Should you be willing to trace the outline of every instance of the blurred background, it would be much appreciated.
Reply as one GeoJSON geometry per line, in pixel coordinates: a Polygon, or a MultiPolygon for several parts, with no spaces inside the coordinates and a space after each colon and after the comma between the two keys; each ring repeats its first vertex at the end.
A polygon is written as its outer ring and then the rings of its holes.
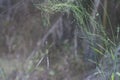
{"type": "Polygon", "coordinates": [[[60,0],[0,0],[0,80],[119,80],[120,75],[119,70],[120,69],[119,64],[119,49],[120,31],[119,33],[120,27],[119,28],[120,20],[120,1],[118,0],[60,0]]]}

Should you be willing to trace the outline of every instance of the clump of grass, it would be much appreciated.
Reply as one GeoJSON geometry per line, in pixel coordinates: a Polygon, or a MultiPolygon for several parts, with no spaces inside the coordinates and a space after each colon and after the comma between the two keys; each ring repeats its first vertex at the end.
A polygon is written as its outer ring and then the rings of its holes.
{"type": "Polygon", "coordinates": [[[82,17],[86,15],[84,15],[84,11],[82,9],[82,5],[81,7],[74,4],[73,1],[66,0],[68,1],[64,2],[61,2],[56,0],[52,0],[41,4],[35,4],[36,7],[48,15],[54,14],[58,12],[63,13],[67,13],[68,15],[72,12],[74,14],[75,20],[76,18],[78,22],[79,21],[82,25],[83,22],[83,18],[85,17],[82,17]]]}
{"type": "MultiPolygon", "coordinates": [[[[118,74],[120,73],[115,71],[119,69],[117,67],[120,65],[117,63],[118,59],[116,56],[115,52],[115,48],[120,44],[115,44],[117,43],[113,40],[115,39],[110,39],[107,35],[105,31],[105,29],[102,25],[102,24],[98,22],[93,18],[92,18],[91,14],[87,12],[85,8],[83,7],[82,0],[79,1],[80,4],[76,4],[77,2],[70,0],[72,1],[67,0],[62,2],[57,0],[48,0],[50,1],[40,4],[35,4],[36,7],[41,10],[49,16],[50,15],[58,12],[63,13],[65,12],[66,13],[69,15],[71,13],[73,13],[74,17],[74,18],[76,21],[76,25],[80,26],[81,30],[83,30],[83,31],[85,35],[85,37],[89,43],[96,54],[99,54],[103,56],[102,60],[100,64],[98,63],[97,62],[99,69],[97,70],[104,74],[101,75],[103,76],[107,76],[108,78],[108,74],[104,71],[103,67],[107,67],[111,66],[112,67],[110,71],[109,78],[111,78],[111,80],[114,80],[115,76],[116,75],[120,75],[118,74]],[[103,63],[102,62],[102,61],[108,63],[110,62],[110,64],[103,65],[105,64],[103,63]],[[103,59],[104,58],[106,59],[103,59]]],[[[118,36],[119,36],[118,34],[116,38],[115,35],[113,38],[119,39],[118,36]]],[[[49,23],[49,19],[47,19],[48,21],[49,23]]],[[[107,79],[105,78],[104,78],[105,80],[107,79]]],[[[119,33],[118,30],[117,32],[119,33]]]]}

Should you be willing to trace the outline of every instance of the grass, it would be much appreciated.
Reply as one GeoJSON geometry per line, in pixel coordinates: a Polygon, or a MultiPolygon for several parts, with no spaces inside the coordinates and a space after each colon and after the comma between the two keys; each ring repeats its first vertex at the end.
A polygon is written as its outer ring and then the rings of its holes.
{"type": "MultiPolygon", "coordinates": [[[[109,62],[112,61],[112,63],[111,68],[113,72],[109,72],[112,73],[108,76],[111,77],[111,80],[115,80],[115,76],[120,74],[118,73],[120,72],[116,72],[117,68],[117,66],[119,66],[118,62],[117,64],[118,58],[116,56],[116,48],[120,45],[118,44],[119,42],[119,31],[120,30],[118,26],[118,28],[116,32],[117,32],[117,35],[114,35],[113,30],[112,31],[113,26],[110,26],[110,27],[111,29],[112,38],[109,38],[109,36],[107,36],[106,31],[104,27],[103,25],[102,27],[102,23],[98,22],[94,19],[92,17],[86,10],[83,6],[82,1],[83,0],[79,1],[80,4],[75,4],[75,2],[77,3],[77,1],[72,1],[67,0],[66,2],[60,2],[56,0],[52,1],[52,0],[50,2],[43,4],[36,4],[36,7],[41,10],[48,13],[49,14],[53,14],[57,12],[66,13],[68,13],[68,16],[71,12],[72,14],[73,12],[74,18],[76,21],[76,25],[80,26],[80,28],[84,31],[85,35],[86,38],[91,45],[92,48],[96,54],[102,55],[102,57],[106,57],[104,61],[102,61],[107,63],[107,58],[109,62]],[[91,22],[88,21],[90,20],[91,22]],[[117,43],[116,41],[117,41],[118,41],[117,43]],[[90,25],[92,26],[89,26],[90,25]]],[[[102,64],[104,63],[101,63],[99,67],[103,68],[104,67],[108,67],[108,69],[110,65],[109,64],[105,65],[102,64]]],[[[109,22],[110,25],[113,23],[110,22],[108,15],[107,18],[109,22]]],[[[101,71],[101,72],[105,73],[105,71],[100,69],[101,71]]],[[[106,76],[106,74],[102,75],[105,76],[106,76]]]]}
{"type": "MultiPolygon", "coordinates": [[[[120,74],[119,70],[120,66],[119,64],[118,49],[116,48],[119,48],[119,27],[118,28],[116,32],[117,32],[117,35],[114,35],[112,30],[112,34],[112,39],[110,38],[109,37],[106,33],[105,27],[104,27],[101,22],[103,21],[98,21],[95,19],[93,17],[87,10],[89,10],[84,7],[84,1],[86,0],[61,0],[63,1],[55,0],[49,0],[46,2],[35,4],[36,8],[40,9],[42,14],[43,14],[42,18],[42,22],[44,26],[48,26],[51,24],[50,21],[49,21],[52,14],[60,13],[62,14],[67,13],[67,14],[69,17],[72,12],[77,29],[82,29],[79,31],[82,31],[84,35],[84,36],[82,39],[86,40],[87,43],[88,41],[89,46],[94,52],[94,53],[98,59],[102,59],[98,61],[89,60],[97,65],[96,70],[93,74],[89,75],[91,76],[95,76],[93,77],[97,80],[102,77],[102,80],[108,80],[108,79],[112,80],[116,80],[116,76],[118,78],[120,78],[120,74]],[[100,77],[96,77],[97,74],[100,77]]],[[[43,65],[46,65],[47,69],[49,69],[50,65],[49,55],[48,52],[49,54],[50,49],[45,49],[45,52],[39,51],[34,55],[33,55],[31,59],[25,61],[25,70],[24,68],[25,75],[22,77],[26,77],[26,80],[27,80],[27,77],[31,75],[31,73],[35,71],[35,70],[39,71],[43,71],[44,69],[42,65],[41,67],[42,61],[43,63],[45,59],[46,61],[47,62],[43,65]]],[[[76,59],[72,62],[75,64],[73,67],[75,71],[75,66],[80,67],[81,69],[80,65],[76,65],[77,62],[79,63],[81,61],[79,61],[81,59],[76,59]]],[[[1,67],[1,72],[0,76],[5,80],[6,75],[4,74],[8,73],[3,71],[1,67]]],[[[67,65],[61,62],[64,65],[56,64],[55,63],[55,67],[59,65],[60,70],[62,70],[63,66],[63,65],[71,67],[70,64],[67,65]]],[[[64,59],[63,54],[62,56],[63,60],[67,62],[67,60],[70,61],[68,60],[74,59],[72,56],[72,58],[68,56],[66,57],[70,59],[64,59]]],[[[49,74],[54,76],[57,73],[53,70],[52,72],[52,70],[47,72],[51,73],[49,74]]],[[[69,45],[67,45],[66,51],[66,55],[67,54],[68,51],[70,53],[68,53],[71,57],[70,51],[68,49],[69,45]]],[[[79,34],[81,34],[81,32],[78,32],[78,38],[79,38],[79,34]]],[[[55,52],[58,57],[61,55],[57,55],[57,52],[55,52]]],[[[97,16],[101,15],[99,14],[99,12],[97,16]]],[[[75,57],[75,58],[79,58],[80,57],[75,57]]],[[[109,19],[107,15],[108,21],[109,19]]],[[[110,24],[111,24],[110,20],[109,23],[110,24]]],[[[7,67],[9,67],[8,64],[7,67]]],[[[64,48],[66,47],[65,45],[64,48]]],[[[81,35],[80,37],[81,39],[81,35]]],[[[52,56],[54,56],[53,54],[52,56]]],[[[112,29],[112,26],[111,27],[112,29]]]]}

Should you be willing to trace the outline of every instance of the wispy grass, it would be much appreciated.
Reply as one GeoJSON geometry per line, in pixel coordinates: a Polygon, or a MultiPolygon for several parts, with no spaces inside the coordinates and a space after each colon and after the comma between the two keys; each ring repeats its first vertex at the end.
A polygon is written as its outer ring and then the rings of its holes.
{"type": "MultiPolygon", "coordinates": [[[[120,31],[119,26],[117,30],[117,35],[114,35],[114,33],[112,30],[111,33],[112,39],[107,36],[106,32],[105,28],[106,29],[102,24],[103,23],[98,22],[92,17],[90,13],[88,13],[86,9],[83,7],[82,0],[80,0],[78,3],[80,4],[77,4],[77,0],[76,2],[74,1],[69,1],[69,0],[61,2],[56,0],[50,1],[40,4],[35,4],[36,7],[46,13],[52,15],[50,14],[58,13],[56,12],[64,13],[64,12],[68,14],[73,13],[74,17],[76,21],[76,25],[80,26],[81,30],[83,30],[83,31],[85,34],[86,39],[88,39],[88,41],[91,45],[91,47],[94,51],[96,53],[100,55],[101,55],[106,58],[106,59],[103,59],[105,63],[108,60],[106,60],[107,58],[110,62],[111,60],[113,64],[112,66],[113,66],[111,70],[114,71],[116,71],[118,65],[120,65],[115,61],[118,61],[117,57],[114,55],[116,55],[115,53],[115,49],[120,45],[116,43],[119,43],[118,39],[119,39],[119,29],[120,31]],[[118,42],[116,42],[117,40],[118,42]]],[[[108,15],[106,15],[108,21],[110,25],[110,27],[111,31],[113,27],[111,25],[110,18],[109,20],[108,15]]],[[[112,73],[109,77],[111,77],[111,80],[114,80],[115,75],[114,73],[110,72],[111,73],[112,73]]],[[[108,65],[103,65],[101,62],[101,66],[98,66],[102,68],[105,67],[109,67],[109,63],[108,65]]],[[[101,71],[101,72],[105,73],[104,69],[100,69],[101,71]]],[[[119,75],[119,72],[117,72],[117,75],[119,75]]],[[[98,17],[100,15],[99,13],[98,17]]],[[[105,74],[104,75],[105,77],[105,74]]]]}

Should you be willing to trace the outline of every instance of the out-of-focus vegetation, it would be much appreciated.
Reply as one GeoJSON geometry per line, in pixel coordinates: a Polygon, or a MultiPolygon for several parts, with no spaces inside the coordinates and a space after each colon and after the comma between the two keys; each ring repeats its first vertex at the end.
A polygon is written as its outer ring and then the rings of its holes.
{"type": "Polygon", "coordinates": [[[0,56],[1,54],[0,61],[0,80],[119,80],[120,76],[119,58],[120,54],[119,41],[120,40],[119,23],[120,19],[119,16],[120,10],[119,12],[120,3],[119,1],[107,0],[49,0],[20,0],[22,1],[14,0],[0,0],[0,31],[0,56]],[[114,11],[110,10],[114,8],[114,11]]]}

